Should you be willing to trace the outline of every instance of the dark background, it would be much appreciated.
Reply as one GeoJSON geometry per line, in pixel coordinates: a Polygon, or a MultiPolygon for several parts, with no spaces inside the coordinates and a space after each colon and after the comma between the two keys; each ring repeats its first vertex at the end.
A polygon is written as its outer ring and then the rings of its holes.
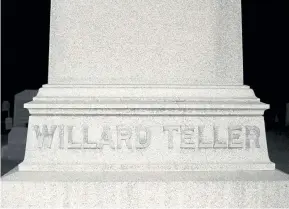
{"type": "MultiPolygon", "coordinates": [[[[271,105],[271,110],[278,112],[285,116],[285,103],[289,101],[288,87],[287,82],[289,78],[286,74],[288,70],[288,19],[288,9],[285,5],[286,0],[242,0],[243,14],[243,32],[244,66],[244,82],[252,88],[260,99],[264,102],[271,105]]],[[[28,1],[18,0],[2,0],[2,9],[1,13],[2,29],[2,52],[1,103],[5,100],[10,101],[13,110],[14,95],[26,89],[39,89],[42,85],[47,83],[48,73],[49,28],[50,6],[50,0],[32,0],[28,1]]]]}

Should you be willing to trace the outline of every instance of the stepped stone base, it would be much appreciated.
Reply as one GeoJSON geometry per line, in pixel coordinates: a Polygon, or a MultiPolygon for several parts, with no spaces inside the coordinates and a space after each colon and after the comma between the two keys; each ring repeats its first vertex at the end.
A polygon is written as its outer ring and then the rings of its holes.
{"type": "Polygon", "coordinates": [[[242,207],[260,207],[289,208],[289,175],[276,170],[274,171],[205,172],[21,172],[17,171],[6,175],[2,180],[2,208],[20,207],[53,208],[112,208],[116,207],[129,208],[147,207],[152,208],[162,208],[167,207],[184,208],[207,207],[231,207],[235,208],[242,207]]]}

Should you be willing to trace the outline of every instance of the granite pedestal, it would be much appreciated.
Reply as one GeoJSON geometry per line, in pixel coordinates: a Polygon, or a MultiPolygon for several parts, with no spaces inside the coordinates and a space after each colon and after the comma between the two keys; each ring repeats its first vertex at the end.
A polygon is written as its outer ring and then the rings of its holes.
{"type": "Polygon", "coordinates": [[[275,165],[269,160],[267,147],[263,114],[269,106],[260,102],[251,89],[243,84],[241,9],[241,0],[191,1],[187,0],[181,1],[169,0],[160,1],[51,0],[50,50],[48,83],[41,88],[31,102],[24,104],[30,113],[24,162],[19,165],[19,171],[6,176],[2,182],[2,193],[6,196],[3,205],[46,207],[175,207],[219,206],[224,207],[253,207],[288,206],[288,201],[283,197],[288,196],[288,176],[275,170],[275,165]],[[24,198],[11,203],[15,194],[26,194],[24,198]]]}

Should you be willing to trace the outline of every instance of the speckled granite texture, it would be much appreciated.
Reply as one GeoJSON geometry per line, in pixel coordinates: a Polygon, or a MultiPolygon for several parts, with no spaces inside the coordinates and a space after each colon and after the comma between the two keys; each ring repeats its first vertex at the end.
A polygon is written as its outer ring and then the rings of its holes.
{"type": "Polygon", "coordinates": [[[7,208],[17,207],[42,208],[145,208],[162,208],[166,207],[175,208],[219,207],[226,208],[289,208],[289,176],[279,171],[245,171],[243,172],[103,172],[99,173],[95,172],[91,173],[81,172],[18,172],[7,175],[2,183],[2,207],[7,208]]]}
{"type": "Polygon", "coordinates": [[[47,171],[100,170],[271,170],[275,167],[268,157],[264,123],[262,115],[269,105],[261,103],[249,87],[243,85],[242,59],[241,0],[209,0],[203,1],[175,0],[147,1],[53,0],[51,13],[50,63],[48,84],[42,87],[32,102],[25,104],[30,113],[25,161],[19,166],[21,170],[47,171]]]}
{"type": "Polygon", "coordinates": [[[148,1],[138,0],[132,1],[128,0],[118,1],[96,0],[51,0],[51,6],[50,53],[49,84],[154,84],[207,85],[243,85],[242,60],[241,0],[154,0],[148,1]]]}
{"type": "Polygon", "coordinates": [[[274,170],[275,166],[268,157],[263,114],[269,106],[260,102],[251,89],[243,84],[241,12],[241,0],[122,0],[118,1],[104,0],[51,0],[50,54],[48,84],[41,88],[32,102],[25,104],[31,115],[29,119],[25,159],[19,166],[20,171],[6,175],[2,182],[2,207],[89,207],[122,207],[127,208],[148,207],[289,207],[287,198],[289,194],[288,175],[274,170]]]}

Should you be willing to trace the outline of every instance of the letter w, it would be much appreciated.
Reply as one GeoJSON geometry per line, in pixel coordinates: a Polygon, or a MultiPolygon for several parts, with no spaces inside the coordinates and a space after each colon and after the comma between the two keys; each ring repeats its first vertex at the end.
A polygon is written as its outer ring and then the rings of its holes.
{"type": "Polygon", "coordinates": [[[38,125],[35,125],[34,128],[35,134],[36,132],[36,136],[38,143],[38,147],[40,148],[44,148],[45,144],[47,148],[51,148],[52,142],[56,127],[57,127],[56,125],[52,125],[49,131],[47,125],[43,125],[42,127],[42,131],[41,133],[40,129],[38,125]]]}

